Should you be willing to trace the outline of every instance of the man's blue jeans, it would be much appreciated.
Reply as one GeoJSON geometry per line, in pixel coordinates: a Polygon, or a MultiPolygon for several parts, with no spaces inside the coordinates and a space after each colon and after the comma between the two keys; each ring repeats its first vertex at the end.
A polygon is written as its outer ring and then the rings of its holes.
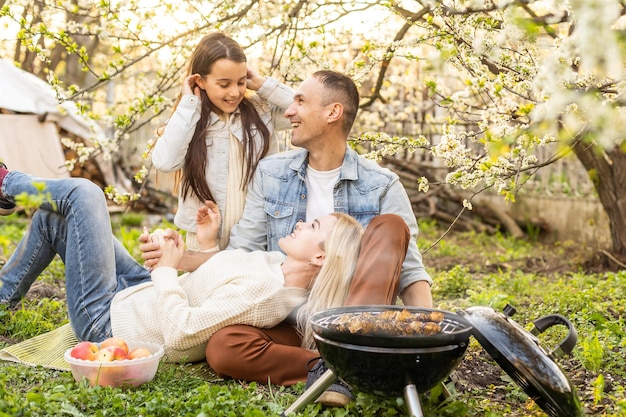
{"type": "Polygon", "coordinates": [[[110,310],[111,300],[117,292],[127,287],[150,280],[150,273],[136,261],[113,235],[106,200],[100,187],[85,179],[77,178],[51,180],[38,178],[16,171],[11,171],[4,179],[1,191],[5,197],[14,197],[24,192],[36,196],[39,192],[32,183],[41,183],[45,186],[43,193],[49,196],[49,201],[44,202],[34,215],[29,229],[0,273],[0,302],[14,305],[25,295],[34,281],[58,254],[65,264],[66,280],[66,295],[70,322],[76,336],[81,340],[100,341],[111,335],[110,310]]]}

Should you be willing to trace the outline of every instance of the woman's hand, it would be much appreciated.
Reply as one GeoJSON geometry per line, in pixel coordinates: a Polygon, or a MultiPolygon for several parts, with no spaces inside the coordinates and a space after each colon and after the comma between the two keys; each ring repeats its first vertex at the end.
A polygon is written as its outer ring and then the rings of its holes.
{"type": "Polygon", "coordinates": [[[221,216],[217,204],[212,201],[206,201],[198,210],[196,216],[196,237],[200,251],[214,248],[217,244],[217,237],[221,221],[221,216]]]}
{"type": "Polygon", "coordinates": [[[200,88],[198,85],[198,79],[202,77],[198,74],[193,74],[186,77],[183,83],[182,90],[182,95],[190,95],[192,94],[200,98],[200,88]]]}
{"type": "MultiPolygon", "coordinates": [[[[142,253],[142,257],[144,260],[144,266],[149,270],[153,269],[157,264],[163,254],[160,243],[156,240],[152,240],[151,236],[147,228],[145,226],[143,232],[139,237],[139,243],[140,241],[139,249],[142,253]]],[[[177,241],[181,237],[176,231],[169,229],[161,231],[164,237],[177,241]]]]}
{"type": "Polygon", "coordinates": [[[176,234],[175,238],[166,237],[168,234],[161,230],[157,230],[150,235],[152,241],[158,243],[162,253],[156,264],[154,266],[155,268],[162,267],[169,267],[176,268],[178,265],[184,253],[184,243],[181,235],[176,234]]]}
{"type": "Polygon", "coordinates": [[[261,88],[261,87],[264,83],[266,79],[254,70],[248,67],[247,72],[247,87],[248,89],[256,91],[261,88]]]}

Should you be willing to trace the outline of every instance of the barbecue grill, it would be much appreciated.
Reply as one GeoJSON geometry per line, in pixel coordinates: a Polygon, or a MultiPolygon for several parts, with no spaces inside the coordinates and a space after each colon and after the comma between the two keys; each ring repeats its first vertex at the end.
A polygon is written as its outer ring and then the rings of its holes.
{"type": "Polygon", "coordinates": [[[515,380],[538,405],[552,417],[577,417],[583,414],[577,397],[568,380],[551,358],[553,354],[544,351],[534,336],[554,325],[565,325],[570,331],[555,353],[571,353],[577,338],[576,332],[567,319],[559,315],[550,315],[537,320],[531,335],[509,318],[515,310],[508,305],[503,314],[488,307],[471,307],[458,313],[441,310],[395,306],[351,306],[325,310],[312,316],[311,323],[318,349],[329,370],[305,391],[282,415],[286,416],[297,411],[314,401],[339,378],[358,391],[387,396],[404,396],[411,417],[424,417],[418,394],[427,392],[445,379],[461,361],[469,344],[469,338],[473,335],[506,372],[515,380]],[[348,332],[340,324],[347,320],[356,320],[362,313],[374,318],[382,313],[402,310],[419,316],[436,312],[440,314],[440,331],[435,334],[397,334],[373,331],[357,333],[348,332]]]}
{"type": "Polygon", "coordinates": [[[427,392],[448,376],[461,360],[468,346],[472,327],[467,321],[456,314],[444,310],[408,308],[400,306],[362,306],[360,307],[342,307],[323,311],[312,316],[311,321],[318,349],[329,370],[300,397],[283,415],[294,412],[313,401],[326,389],[335,382],[338,376],[356,390],[381,395],[397,396],[403,395],[413,416],[423,416],[418,393],[427,392]],[[361,334],[354,334],[336,329],[347,314],[366,313],[374,316],[389,310],[407,310],[413,314],[425,314],[436,311],[443,315],[440,332],[435,335],[414,334],[410,335],[390,335],[377,332],[361,334]]]}

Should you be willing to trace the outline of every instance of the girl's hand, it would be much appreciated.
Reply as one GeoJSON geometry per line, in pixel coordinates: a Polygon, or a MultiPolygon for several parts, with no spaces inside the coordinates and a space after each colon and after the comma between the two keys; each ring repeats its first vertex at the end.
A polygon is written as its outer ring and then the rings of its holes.
{"type": "Polygon", "coordinates": [[[190,95],[192,94],[200,98],[200,88],[198,85],[198,79],[202,77],[198,74],[192,74],[185,78],[182,89],[182,95],[190,95]]]}
{"type": "Polygon", "coordinates": [[[247,87],[248,89],[256,91],[261,88],[266,79],[254,70],[248,67],[247,72],[247,87]]]}
{"type": "Polygon", "coordinates": [[[159,244],[162,254],[158,261],[154,267],[169,267],[176,268],[182,258],[184,251],[184,243],[181,235],[177,234],[174,238],[168,237],[170,234],[157,230],[151,234],[151,240],[154,242],[159,244]]]}
{"type": "Polygon", "coordinates": [[[217,244],[217,237],[221,221],[221,217],[218,206],[215,202],[207,200],[197,211],[196,220],[197,227],[196,230],[196,236],[200,250],[204,250],[214,248],[217,244]]]}

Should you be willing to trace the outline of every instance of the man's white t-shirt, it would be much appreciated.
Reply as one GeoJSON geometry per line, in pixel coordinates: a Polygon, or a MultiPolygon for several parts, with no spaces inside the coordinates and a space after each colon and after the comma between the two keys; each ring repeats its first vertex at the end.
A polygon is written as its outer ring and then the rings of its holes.
{"type": "Polygon", "coordinates": [[[328,171],[318,171],[307,165],[306,182],[308,198],[306,212],[306,221],[308,222],[334,212],[334,207],[333,190],[335,185],[338,181],[340,176],[341,166],[335,169],[328,171]]]}

